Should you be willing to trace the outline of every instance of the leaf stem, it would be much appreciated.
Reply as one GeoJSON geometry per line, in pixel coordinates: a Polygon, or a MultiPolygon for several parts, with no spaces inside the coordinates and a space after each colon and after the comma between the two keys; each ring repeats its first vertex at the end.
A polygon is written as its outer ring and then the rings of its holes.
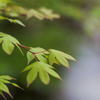
{"type": "Polygon", "coordinates": [[[36,59],[36,54],[46,52],[50,50],[40,51],[42,52],[36,52],[36,53],[29,50],[30,49],[32,48],[30,47],[28,47],[21,44],[17,43],[18,45],[27,51],[28,51],[33,54],[36,61],[38,62],[37,57],[36,59]]]}
{"type": "Polygon", "coordinates": [[[24,45],[16,43],[19,45],[19,46],[30,49],[31,47],[24,46],[24,45]]]}
{"type": "Polygon", "coordinates": [[[33,51],[27,50],[31,48],[17,43],[19,46],[26,50],[26,51],[28,51],[34,55],[35,60],[38,62],[37,58],[36,58],[36,53],[32,52],[33,51]],[[27,48],[29,48],[27,49],[27,48]]]}
{"type": "Polygon", "coordinates": [[[50,50],[46,50],[44,51],[34,53],[36,54],[41,53],[49,51],[50,50]]]}

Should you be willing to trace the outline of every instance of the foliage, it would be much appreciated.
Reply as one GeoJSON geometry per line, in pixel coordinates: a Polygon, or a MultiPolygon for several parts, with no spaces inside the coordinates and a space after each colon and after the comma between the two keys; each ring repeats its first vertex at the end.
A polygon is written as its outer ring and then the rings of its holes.
{"type": "Polygon", "coordinates": [[[10,84],[23,90],[22,88],[15,83],[10,82],[9,80],[15,79],[14,80],[16,79],[14,78],[13,78],[7,75],[4,75],[0,76],[0,94],[7,100],[5,96],[4,96],[2,91],[6,92],[8,94],[13,98],[13,97],[10,93],[8,87],[4,84],[10,84]]]}
{"type": "MultiPolygon", "coordinates": [[[[49,74],[50,75],[54,77],[62,80],[60,76],[54,71],[55,68],[53,66],[54,63],[59,65],[61,64],[66,67],[71,71],[67,58],[68,59],[75,61],[76,61],[73,57],[68,54],[64,53],[64,52],[53,49],[46,50],[43,48],[39,47],[33,48],[35,47],[28,47],[24,45],[20,44],[20,43],[16,38],[12,36],[7,33],[0,32],[0,43],[2,44],[2,48],[5,52],[6,53],[10,55],[13,51],[15,46],[19,49],[22,54],[23,54],[21,48],[25,49],[27,52],[27,56],[28,64],[26,68],[20,72],[24,72],[29,70],[29,73],[27,75],[27,79],[26,77],[27,83],[27,87],[35,80],[38,74],[39,74],[40,79],[45,85],[49,84],[50,80],[49,74]],[[31,61],[33,61],[33,63],[30,64],[31,61]],[[34,62],[33,59],[37,60],[34,62]]],[[[26,16],[26,19],[28,19],[34,16],[35,17],[39,19],[39,20],[43,20],[44,18],[52,20],[55,18],[59,18],[60,16],[58,14],[54,14],[52,10],[42,7],[44,8],[39,8],[38,10],[32,9],[29,10],[22,7],[16,5],[10,1],[8,0],[0,0],[0,20],[7,20],[11,22],[12,23],[16,23],[22,26],[25,26],[21,21],[17,19],[13,19],[13,17],[18,17],[22,15],[26,16]],[[9,17],[11,18],[8,18],[9,17]]],[[[14,86],[22,89],[21,87],[14,83],[9,82],[9,80],[12,80],[13,78],[9,76],[5,75],[4,76],[0,76],[0,94],[6,99],[2,91],[6,92],[7,93],[12,97],[9,91],[9,90],[5,84],[6,83],[12,84],[14,86]]]]}

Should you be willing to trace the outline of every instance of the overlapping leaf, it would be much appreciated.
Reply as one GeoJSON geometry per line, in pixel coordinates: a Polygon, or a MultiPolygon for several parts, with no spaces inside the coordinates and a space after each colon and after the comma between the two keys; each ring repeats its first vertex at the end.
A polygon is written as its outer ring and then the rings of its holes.
{"type": "Polygon", "coordinates": [[[2,48],[7,54],[11,54],[12,53],[14,49],[14,45],[16,45],[21,52],[23,55],[23,53],[18,45],[19,43],[20,45],[19,41],[10,35],[0,32],[0,43],[2,43],[2,48]],[[17,45],[17,43],[18,43],[18,44],[17,45]]]}
{"type": "Polygon", "coordinates": [[[32,18],[30,17],[35,17],[41,20],[45,19],[44,18],[52,20],[52,19],[56,18],[60,18],[60,15],[56,14],[55,15],[51,9],[44,8],[40,8],[39,10],[32,9],[27,12],[27,19],[32,18]]]}
{"type": "Polygon", "coordinates": [[[22,26],[25,26],[20,20],[16,19],[12,19],[1,16],[0,15],[0,20],[7,20],[11,22],[12,23],[16,23],[22,26]]]}
{"type": "Polygon", "coordinates": [[[45,18],[52,20],[55,18],[60,18],[60,15],[58,14],[54,14],[52,10],[50,9],[44,8],[40,8],[40,12],[44,15],[45,18]]]}
{"type": "MultiPolygon", "coordinates": [[[[42,51],[45,51],[45,49],[38,47],[36,48],[31,48],[30,51],[36,53],[37,53],[36,56],[40,62],[41,61],[47,63],[47,59],[44,57],[44,52],[42,51]],[[38,52],[39,52],[39,53],[38,54],[38,52]]],[[[34,59],[34,55],[28,51],[27,54],[28,64],[34,59]]],[[[48,53],[48,51],[45,52],[47,55],[48,53]]]]}
{"type": "MultiPolygon", "coordinates": [[[[55,18],[60,18],[60,15],[53,13],[54,12],[50,9],[45,8],[33,9],[28,10],[30,9],[25,9],[25,8],[15,5],[12,3],[8,2],[4,3],[6,2],[1,2],[0,5],[1,5],[0,9],[1,9],[7,13],[5,13],[8,17],[8,15],[12,17],[19,17],[20,15],[24,15],[28,18],[25,19],[28,19],[32,17],[35,17],[39,19],[39,20],[43,20],[44,18],[52,20],[55,18]],[[11,6],[9,6],[10,3],[11,6]]],[[[23,23],[16,20],[14,20],[3,17],[2,19],[5,19],[10,21],[11,22],[17,23],[23,26],[25,25],[23,23]]]]}
{"type": "Polygon", "coordinates": [[[68,54],[64,53],[64,52],[52,49],[50,49],[49,60],[49,64],[52,65],[53,65],[53,62],[54,64],[56,59],[60,64],[61,64],[69,69],[70,69],[69,64],[67,60],[68,59],[76,61],[73,57],[68,54]]]}
{"type": "Polygon", "coordinates": [[[44,84],[48,84],[50,80],[49,75],[49,74],[53,76],[54,77],[59,78],[57,79],[61,79],[61,77],[52,69],[55,68],[50,65],[43,62],[35,62],[33,63],[32,64],[27,66],[22,72],[29,70],[30,70],[27,76],[27,86],[28,86],[34,81],[37,76],[38,72],[39,74],[40,79],[44,84]]]}
{"type": "Polygon", "coordinates": [[[9,80],[16,79],[14,78],[13,78],[7,75],[3,75],[1,76],[0,77],[0,93],[5,99],[6,100],[7,100],[3,93],[4,92],[5,92],[11,96],[13,98],[8,88],[5,84],[12,84],[14,86],[19,88],[23,90],[20,86],[15,83],[10,82],[9,80]],[[2,91],[3,91],[3,92],[2,93],[2,91]]]}
{"type": "Polygon", "coordinates": [[[28,11],[27,15],[27,19],[28,19],[34,16],[35,17],[41,20],[45,19],[44,18],[43,14],[37,11],[37,10],[32,9],[28,11]]]}

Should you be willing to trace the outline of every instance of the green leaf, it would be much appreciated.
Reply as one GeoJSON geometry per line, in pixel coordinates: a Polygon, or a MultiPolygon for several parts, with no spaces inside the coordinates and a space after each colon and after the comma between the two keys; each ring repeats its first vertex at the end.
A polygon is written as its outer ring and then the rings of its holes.
{"type": "MultiPolygon", "coordinates": [[[[14,12],[9,12],[8,14],[12,17],[18,17],[20,15],[18,13],[14,12]]],[[[22,27],[24,25],[23,23],[22,27]]]]}
{"type": "Polygon", "coordinates": [[[60,76],[53,70],[51,70],[55,68],[50,65],[43,62],[34,62],[36,63],[32,63],[32,64],[27,66],[22,72],[29,70],[30,70],[27,76],[27,86],[28,86],[34,81],[37,76],[38,71],[39,72],[39,76],[41,80],[44,84],[49,84],[50,79],[48,74],[52,75],[52,76],[62,80],[60,76]]]}
{"type": "Polygon", "coordinates": [[[54,51],[53,52],[59,53],[59,54],[67,59],[73,60],[76,61],[75,58],[72,57],[72,56],[61,51],[56,50],[52,49],[50,49],[54,51]]]}
{"type": "Polygon", "coordinates": [[[7,100],[5,96],[4,96],[2,91],[0,89],[0,94],[2,95],[5,100],[7,100]]]}
{"type": "Polygon", "coordinates": [[[14,45],[16,45],[22,54],[23,54],[23,53],[19,46],[17,45],[20,44],[18,40],[10,35],[6,34],[1,34],[0,32],[1,35],[3,35],[2,40],[3,38],[2,42],[3,40],[2,45],[2,47],[4,51],[8,54],[11,54],[12,53],[14,49],[14,45]]]}
{"type": "Polygon", "coordinates": [[[59,65],[61,64],[56,60],[58,59],[55,59],[54,63],[58,64],[59,65]]]}
{"type": "Polygon", "coordinates": [[[8,80],[13,80],[11,79],[15,80],[15,78],[13,78],[7,75],[1,75],[0,78],[2,78],[8,80]]]}
{"type": "Polygon", "coordinates": [[[36,66],[32,67],[32,68],[29,72],[27,76],[27,86],[28,88],[30,84],[36,79],[38,71],[38,67],[36,66]]]}
{"type": "Polygon", "coordinates": [[[56,14],[55,15],[51,9],[44,8],[40,8],[40,10],[43,14],[45,17],[46,18],[52,20],[54,19],[52,18],[60,18],[60,15],[56,14]]]}
{"type": "Polygon", "coordinates": [[[1,81],[4,83],[12,83],[4,79],[0,78],[0,82],[1,81]]]}
{"type": "Polygon", "coordinates": [[[26,64],[28,64],[34,59],[34,55],[28,51],[27,53],[27,57],[28,63],[26,64]]]}
{"type": "MultiPolygon", "coordinates": [[[[47,63],[47,59],[43,56],[46,54],[42,51],[46,51],[47,54],[49,52],[44,49],[39,47],[36,48],[31,48],[30,51],[36,53],[37,53],[36,56],[37,57],[39,61],[47,63]]],[[[29,64],[31,60],[32,61],[34,58],[33,54],[28,52],[27,55],[28,62],[29,64]]]]}
{"type": "Polygon", "coordinates": [[[53,70],[50,68],[54,68],[50,65],[42,62],[40,62],[40,66],[47,72],[54,77],[55,77],[62,80],[60,76],[53,70]]]}
{"type": "Polygon", "coordinates": [[[55,56],[53,52],[51,51],[50,50],[49,59],[49,64],[52,65],[53,65],[53,64],[55,61],[55,56]]]}
{"type": "Polygon", "coordinates": [[[23,70],[20,72],[24,72],[31,69],[32,67],[37,65],[37,62],[35,62],[29,65],[23,70]]]}
{"type": "Polygon", "coordinates": [[[12,19],[1,16],[0,15],[0,20],[7,20],[11,22],[12,23],[16,23],[20,25],[25,27],[25,26],[20,20],[16,19],[12,19]]]}
{"type": "Polygon", "coordinates": [[[15,23],[19,23],[18,24],[25,27],[25,25],[19,20],[16,19],[12,21],[15,23]]]}
{"type": "Polygon", "coordinates": [[[24,89],[20,87],[20,86],[15,83],[11,83],[12,85],[23,90],[24,92],[24,89]]]}
{"type": "Polygon", "coordinates": [[[67,59],[73,60],[76,61],[75,58],[72,57],[72,56],[61,51],[55,51],[57,52],[67,59]]]}
{"type": "MultiPolygon", "coordinates": [[[[50,51],[50,54],[51,52],[53,57],[54,55],[53,60],[55,56],[55,59],[56,57],[55,63],[59,64],[60,62],[63,66],[67,67],[71,72],[71,69],[70,69],[68,61],[65,59],[68,59],[76,61],[73,57],[68,54],[64,53],[64,52],[52,49],[48,50],[50,51]],[[57,61],[56,62],[56,60],[57,60],[57,61]]],[[[49,57],[49,63],[51,61],[49,57]]],[[[49,56],[50,56],[50,55],[49,54],[49,56]]],[[[54,64],[54,61],[53,62],[54,64]]]]}
{"type": "Polygon", "coordinates": [[[18,45],[19,44],[20,44],[18,40],[12,36],[9,35],[9,39],[11,40],[13,44],[15,44],[22,54],[23,55],[24,55],[22,51],[18,45]]]}
{"type": "Polygon", "coordinates": [[[2,82],[0,80],[0,90],[6,92],[7,93],[13,98],[9,91],[8,87],[2,82]]]}
{"type": "Polygon", "coordinates": [[[15,44],[19,50],[22,54],[23,55],[24,55],[22,51],[16,42],[15,44]]]}
{"type": "Polygon", "coordinates": [[[13,78],[7,75],[1,75],[0,78],[0,94],[6,99],[2,92],[3,91],[7,93],[13,98],[9,91],[8,87],[4,84],[6,83],[8,84],[12,84],[12,85],[21,89],[24,90],[24,89],[19,86],[15,83],[13,83],[7,80],[11,80],[16,78],[13,78]]]}
{"type": "Polygon", "coordinates": [[[33,9],[29,10],[29,12],[27,14],[27,19],[28,19],[34,16],[39,19],[41,20],[45,19],[44,18],[43,14],[33,9]]]}
{"type": "Polygon", "coordinates": [[[36,56],[39,60],[39,61],[47,63],[47,59],[44,57],[43,56],[43,55],[39,53],[40,54],[36,54],[36,56]]]}
{"type": "Polygon", "coordinates": [[[0,43],[2,43],[3,39],[4,38],[0,38],[0,43]]]}
{"type": "Polygon", "coordinates": [[[14,48],[14,46],[11,41],[10,41],[8,36],[5,36],[3,39],[2,47],[4,51],[8,54],[11,54],[13,52],[14,48]]]}
{"type": "Polygon", "coordinates": [[[49,84],[50,79],[48,74],[40,65],[39,68],[39,76],[42,82],[47,85],[48,84],[49,84]]]}
{"type": "Polygon", "coordinates": [[[0,37],[2,37],[6,35],[5,33],[0,32],[0,37]]]}
{"type": "Polygon", "coordinates": [[[58,62],[59,62],[64,66],[68,68],[69,68],[69,64],[67,60],[62,56],[56,53],[55,56],[56,54],[56,58],[58,62]]]}

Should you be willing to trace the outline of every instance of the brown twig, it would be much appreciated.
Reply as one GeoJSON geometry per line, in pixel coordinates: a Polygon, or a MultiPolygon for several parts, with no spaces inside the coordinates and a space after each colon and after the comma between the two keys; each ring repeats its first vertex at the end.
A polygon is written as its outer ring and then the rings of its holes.
{"type": "Polygon", "coordinates": [[[36,54],[41,53],[49,51],[50,50],[46,50],[44,51],[34,53],[36,54]]]}
{"type": "Polygon", "coordinates": [[[18,43],[17,42],[18,45],[27,51],[28,51],[33,54],[36,61],[38,62],[37,57],[36,59],[36,54],[46,52],[50,50],[40,51],[42,52],[36,52],[36,53],[29,50],[30,48],[31,50],[31,48],[18,43]]]}
{"type": "Polygon", "coordinates": [[[27,51],[28,51],[33,54],[36,61],[38,61],[36,57],[36,53],[33,52],[29,50],[31,48],[17,43],[18,45],[27,51]],[[28,48],[28,49],[27,50],[27,48],[28,48]]]}

